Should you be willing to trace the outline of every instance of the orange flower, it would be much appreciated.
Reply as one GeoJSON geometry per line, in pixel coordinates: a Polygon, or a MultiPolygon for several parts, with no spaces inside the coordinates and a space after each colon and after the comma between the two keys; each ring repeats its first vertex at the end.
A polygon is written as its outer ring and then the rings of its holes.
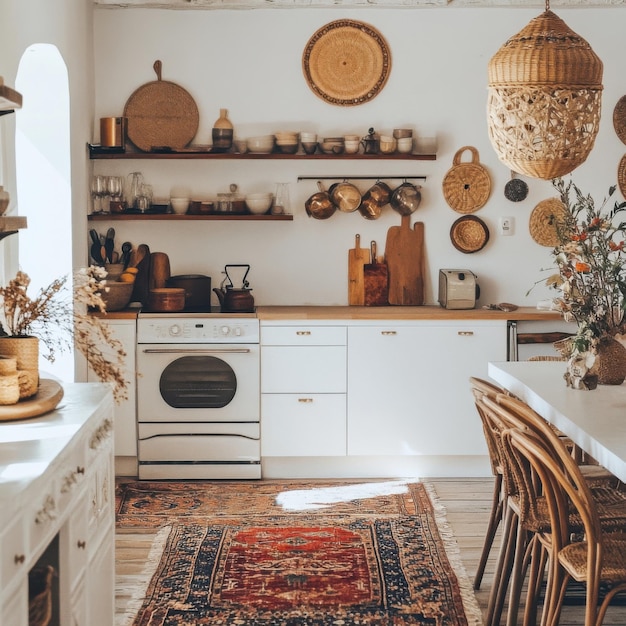
{"type": "Polygon", "coordinates": [[[572,239],[575,241],[585,241],[587,238],[587,233],[585,232],[581,232],[581,233],[572,235],[572,239]]]}
{"type": "Polygon", "coordinates": [[[582,273],[586,273],[590,271],[591,269],[589,264],[581,261],[577,261],[575,265],[575,270],[578,272],[582,273]]]}
{"type": "Polygon", "coordinates": [[[626,242],[622,241],[618,244],[613,241],[609,241],[609,248],[613,251],[623,251],[625,243],[626,242]]]}

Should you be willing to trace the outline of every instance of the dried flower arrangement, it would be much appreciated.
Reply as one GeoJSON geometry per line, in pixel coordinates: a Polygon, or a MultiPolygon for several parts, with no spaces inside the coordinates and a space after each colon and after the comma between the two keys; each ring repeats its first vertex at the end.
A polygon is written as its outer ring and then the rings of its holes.
{"type": "Polygon", "coordinates": [[[567,184],[561,179],[555,179],[553,183],[566,210],[564,222],[556,225],[559,243],[552,252],[559,273],[549,277],[545,283],[560,291],[560,296],[554,300],[566,319],[574,320],[578,326],[577,332],[572,340],[574,349],[580,353],[595,349],[602,338],[615,336],[621,330],[626,302],[626,222],[620,220],[622,212],[626,211],[626,202],[615,202],[613,208],[607,210],[606,206],[616,187],[612,186],[602,205],[597,209],[592,196],[584,194],[571,180],[567,184]]]}
{"type": "Polygon", "coordinates": [[[100,380],[112,384],[115,401],[120,402],[127,398],[128,382],[122,373],[126,353],[121,342],[114,338],[107,323],[100,318],[88,313],[89,309],[104,313],[106,306],[101,296],[102,290],[106,288],[104,267],[90,266],[75,272],[71,297],[67,286],[68,276],[56,279],[32,298],[26,293],[31,281],[28,275],[21,271],[4,287],[0,287],[0,336],[36,336],[46,348],[42,354],[49,362],[54,362],[56,355],[70,350],[73,345],[86,359],[89,366],[100,380]],[[108,345],[107,356],[100,348],[108,345]]]}

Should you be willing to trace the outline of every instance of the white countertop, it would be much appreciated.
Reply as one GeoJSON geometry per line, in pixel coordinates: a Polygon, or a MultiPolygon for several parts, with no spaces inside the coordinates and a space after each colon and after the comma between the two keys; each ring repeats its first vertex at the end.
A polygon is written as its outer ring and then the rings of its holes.
{"type": "Polygon", "coordinates": [[[56,409],[39,417],[0,422],[0,501],[6,501],[25,489],[30,484],[43,475],[59,454],[92,416],[97,413],[107,415],[112,411],[113,401],[111,389],[108,385],[100,383],[63,383],[64,395],[56,409]]]}
{"type": "Polygon", "coordinates": [[[580,447],[621,480],[626,482],[626,385],[600,385],[593,391],[577,390],[567,387],[563,376],[566,370],[566,362],[534,361],[489,363],[488,374],[495,381],[525,402],[539,414],[568,436],[580,447]]]}

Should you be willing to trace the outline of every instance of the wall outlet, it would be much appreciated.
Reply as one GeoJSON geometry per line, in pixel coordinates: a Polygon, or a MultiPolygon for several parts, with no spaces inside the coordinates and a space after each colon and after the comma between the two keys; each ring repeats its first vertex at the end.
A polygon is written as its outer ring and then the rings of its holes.
{"type": "Polygon", "coordinates": [[[514,231],[514,217],[500,217],[499,221],[500,235],[508,236],[513,235],[514,231]]]}

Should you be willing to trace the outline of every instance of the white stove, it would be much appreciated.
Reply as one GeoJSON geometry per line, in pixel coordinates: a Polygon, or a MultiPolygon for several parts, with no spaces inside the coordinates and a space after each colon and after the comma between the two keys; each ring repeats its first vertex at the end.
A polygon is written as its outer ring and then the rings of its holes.
{"type": "Polygon", "coordinates": [[[226,314],[216,311],[185,313],[140,313],[137,322],[137,352],[138,454],[140,479],[247,479],[261,477],[260,452],[260,367],[259,322],[254,313],[226,314]]]}

